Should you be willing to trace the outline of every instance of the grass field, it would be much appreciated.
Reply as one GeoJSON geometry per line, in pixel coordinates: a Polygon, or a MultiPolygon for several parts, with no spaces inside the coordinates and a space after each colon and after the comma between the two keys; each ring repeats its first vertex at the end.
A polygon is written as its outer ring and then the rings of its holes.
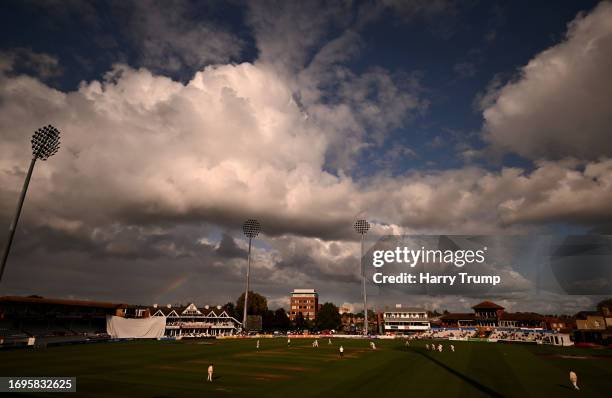
{"type": "Polygon", "coordinates": [[[612,396],[612,358],[610,350],[601,350],[469,342],[455,342],[456,352],[452,353],[448,348],[449,342],[442,342],[446,349],[442,353],[425,351],[423,342],[413,342],[409,348],[400,341],[377,341],[377,351],[370,350],[366,341],[332,340],[332,345],[327,345],[327,339],[320,339],[320,348],[311,348],[312,339],[292,339],[292,346],[288,348],[285,339],[261,339],[261,348],[256,350],[254,340],[166,341],[147,341],[67,346],[31,351],[17,350],[0,352],[0,376],[77,376],[77,394],[57,394],[58,396],[113,397],[284,397],[391,397],[406,396],[429,397],[467,397],[490,396],[519,397],[612,396]],[[578,373],[581,391],[573,391],[568,385],[568,372],[572,368],[578,373]],[[214,383],[205,383],[206,369],[211,361],[215,367],[214,383]],[[338,348],[341,343],[345,349],[344,359],[339,359],[338,348]]]}

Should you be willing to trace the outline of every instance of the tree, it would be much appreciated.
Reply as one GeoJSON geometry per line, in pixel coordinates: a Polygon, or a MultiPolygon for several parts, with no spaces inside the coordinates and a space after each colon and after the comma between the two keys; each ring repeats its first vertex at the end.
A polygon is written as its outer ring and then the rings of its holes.
{"type": "Polygon", "coordinates": [[[227,316],[233,317],[238,320],[240,320],[241,319],[238,314],[235,307],[234,303],[230,302],[228,302],[223,306],[223,310],[229,315],[227,316]]]}
{"type": "Polygon", "coordinates": [[[278,308],[274,313],[274,325],[275,329],[286,331],[290,328],[291,324],[290,320],[285,311],[283,308],[278,308]]]}
{"type": "MultiPolygon", "coordinates": [[[[263,296],[255,292],[249,291],[248,294],[248,306],[247,311],[248,315],[262,315],[268,310],[267,303],[267,299],[263,296]]],[[[237,299],[235,309],[241,318],[242,317],[244,306],[244,293],[237,299]]]]}
{"type": "Polygon", "coordinates": [[[294,323],[296,329],[304,329],[306,325],[304,317],[302,313],[303,312],[298,312],[295,318],[294,323]]]}
{"type": "Polygon", "coordinates": [[[341,322],[341,316],[338,310],[338,307],[331,303],[327,302],[322,305],[317,314],[316,319],[316,325],[319,330],[336,330],[340,328],[341,322]]]}
{"type": "Polygon", "coordinates": [[[274,312],[270,310],[266,310],[262,316],[262,328],[267,331],[276,329],[275,328],[274,321],[275,320],[274,316],[274,312]]]}
{"type": "Polygon", "coordinates": [[[603,300],[598,303],[597,306],[598,311],[603,312],[604,312],[604,308],[608,308],[606,309],[610,312],[612,312],[612,298],[608,298],[608,299],[603,300]]]}
{"type": "MultiPolygon", "coordinates": [[[[373,310],[369,309],[368,312],[368,320],[371,320],[376,319],[376,314],[373,310]]],[[[361,311],[353,315],[358,318],[363,318],[364,311],[361,311]]]]}
{"type": "Polygon", "coordinates": [[[604,307],[612,308],[612,298],[611,298],[600,301],[601,302],[597,303],[597,309],[601,311],[604,307]]]}

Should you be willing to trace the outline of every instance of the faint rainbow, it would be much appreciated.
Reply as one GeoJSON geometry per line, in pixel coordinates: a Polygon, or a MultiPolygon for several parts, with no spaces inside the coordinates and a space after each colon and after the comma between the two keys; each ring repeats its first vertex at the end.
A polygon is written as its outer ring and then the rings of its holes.
{"type": "Polygon", "coordinates": [[[174,291],[183,285],[188,279],[188,275],[180,275],[166,286],[159,292],[158,296],[162,296],[172,292],[174,291]]]}

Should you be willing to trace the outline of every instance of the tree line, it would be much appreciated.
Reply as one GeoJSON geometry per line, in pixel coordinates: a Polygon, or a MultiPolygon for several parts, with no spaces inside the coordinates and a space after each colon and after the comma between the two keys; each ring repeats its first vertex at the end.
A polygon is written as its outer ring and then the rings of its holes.
{"type": "MultiPolygon", "coordinates": [[[[295,329],[322,330],[338,330],[341,325],[341,316],[337,307],[332,303],[327,302],[321,305],[314,321],[303,317],[301,312],[296,315],[295,321],[290,321],[288,314],[283,308],[272,310],[268,309],[267,298],[255,292],[249,291],[248,296],[248,304],[247,313],[250,315],[258,315],[262,317],[262,327],[264,331],[285,331],[295,329]]],[[[222,307],[228,314],[241,322],[244,306],[244,292],[238,298],[235,303],[229,302],[222,307]]]]}

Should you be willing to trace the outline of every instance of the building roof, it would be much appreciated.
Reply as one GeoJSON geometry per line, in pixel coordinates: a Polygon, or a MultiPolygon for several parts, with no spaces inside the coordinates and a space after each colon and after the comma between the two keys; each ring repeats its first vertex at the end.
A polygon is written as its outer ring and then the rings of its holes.
{"type": "Polygon", "coordinates": [[[0,303],[23,303],[38,304],[59,305],[72,306],[96,308],[127,308],[127,304],[104,302],[99,301],[81,300],[61,299],[47,298],[36,296],[23,297],[21,296],[4,296],[0,298],[0,303]]]}
{"type": "Polygon", "coordinates": [[[467,320],[474,320],[479,319],[472,313],[448,313],[450,314],[445,314],[440,317],[441,322],[442,321],[448,321],[467,320]]]}
{"type": "MultiPolygon", "coordinates": [[[[193,316],[202,317],[208,317],[212,316],[217,317],[225,316],[230,317],[230,316],[223,307],[219,309],[215,306],[209,306],[209,308],[203,307],[196,307],[192,304],[186,306],[182,306],[172,307],[168,308],[167,306],[157,307],[152,306],[148,308],[151,315],[154,316],[160,312],[166,317],[170,315],[174,312],[180,317],[185,310],[195,308],[201,313],[197,314],[184,314],[185,317],[193,316]]],[[[176,316],[173,313],[172,316],[176,316]]]]}
{"type": "Polygon", "coordinates": [[[384,313],[398,313],[413,312],[424,313],[428,312],[426,310],[422,308],[412,307],[403,307],[401,308],[385,309],[384,313]]]}
{"type": "Polygon", "coordinates": [[[472,309],[476,310],[479,309],[487,309],[504,310],[504,307],[498,305],[490,301],[484,301],[472,307],[472,309]]]}
{"type": "Polygon", "coordinates": [[[518,312],[516,313],[503,313],[500,317],[501,320],[516,321],[544,321],[545,317],[539,314],[530,312],[518,312]]]}
{"type": "Polygon", "coordinates": [[[294,289],[291,293],[292,295],[305,294],[317,294],[316,290],[314,289],[294,289]]]}

